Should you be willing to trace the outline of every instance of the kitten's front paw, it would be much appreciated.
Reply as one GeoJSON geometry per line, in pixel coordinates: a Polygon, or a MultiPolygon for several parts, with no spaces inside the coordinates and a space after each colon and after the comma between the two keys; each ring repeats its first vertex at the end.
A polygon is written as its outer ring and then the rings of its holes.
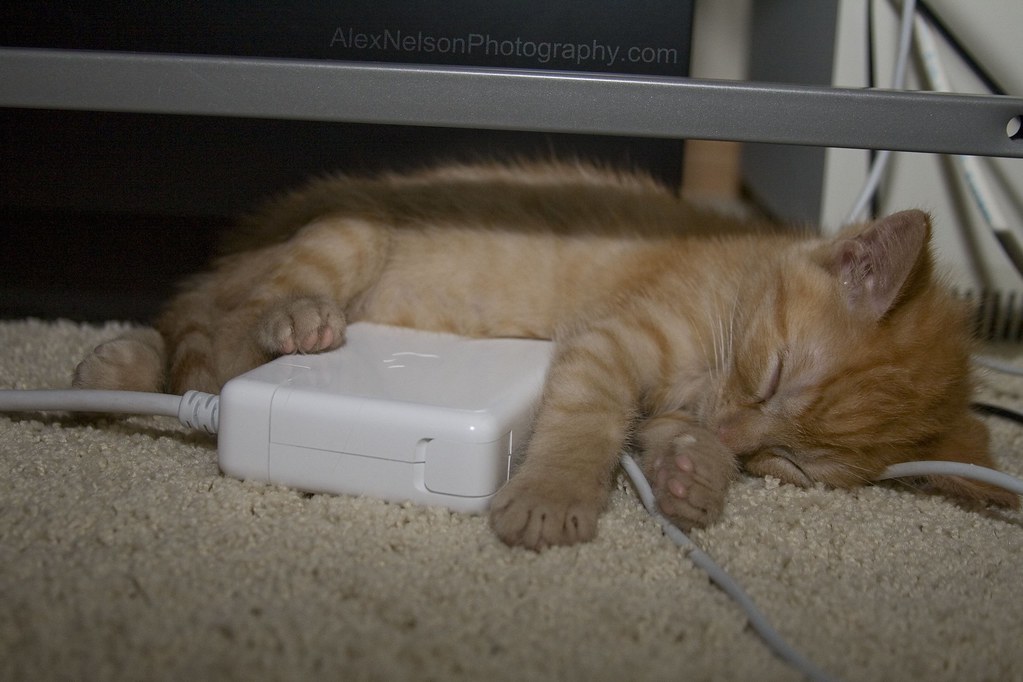
{"type": "Polygon", "coordinates": [[[673,440],[671,448],[664,452],[650,453],[645,459],[644,468],[661,512],[680,528],[687,531],[694,527],[704,527],[719,519],[723,510],[728,486],[735,473],[734,456],[709,433],[698,432],[679,435],[673,440]]]}
{"type": "Polygon", "coordinates": [[[607,501],[608,491],[596,487],[590,491],[582,488],[577,481],[559,481],[554,477],[530,475],[520,471],[494,497],[490,510],[490,525],[502,541],[509,545],[539,550],[549,546],[574,544],[591,540],[596,536],[598,515],[607,501]]]}
{"type": "Polygon", "coordinates": [[[280,303],[268,311],[261,322],[257,335],[258,340],[263,349],[274,356],[298,353],[317,353],[335,349],[343,345],[346,322],[343,311],[339,305],[327,299],[310,297],[291,299],[280,303]]]}

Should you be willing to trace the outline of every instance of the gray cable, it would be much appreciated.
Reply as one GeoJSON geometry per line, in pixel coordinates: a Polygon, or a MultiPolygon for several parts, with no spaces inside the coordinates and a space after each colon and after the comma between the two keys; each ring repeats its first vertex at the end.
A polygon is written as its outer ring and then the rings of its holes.
{"type": "Polygon", "coordinates": [[[183,396],[146,392],[72,389],[74,390],[0,390],[0,412],[36,412],[53,411],[86,412],[165,416],[178,418],[185,426],[213,434],[217,432],[219,425],[219,396],[196,391],[188,391],[183,396]]]}
{"type": "MultiPolygon", "coordinates": [[[[739,584],[688,538],[685,534],[658,511],[652,490],[645,477],[631,456],[624,453],[621,458],[621,464],[632,481],[643,505],[651,516],[658,522],[666,536],[686,551],[690,559],[707,573],[709,577],[745,611],[752,627],[776,654],[813,681],[833,679],[788,644],[766,619],[739,584]]],[[[876,480],[928,475],[951,475],[983,481],[1023,496],[1023,481],[1001,472],[971,464],[937,461],[920,461],[891,465],[876,480]]]]}
{"type": "Polygon", "coordinates": [[[636,463],[630,455],[623,454],[620,462],[630,478],[646,510],[660,525],[664,533],[677,545],[686,550],[691,561],[707,573],[714,583],[740,605],[747,615],[750,624],[765,642],[777,655],[813,681],[821,682],[833,679],[785,641],[738,583],[690,540],[685,534],[658,511],[650,485],[636,463]]]}
{"type": "MultiPolygon", "coordinates": [[[[892,79],[892,89],[900,91],[904,87],[910,47],[912,42],[913,20],[915,13],[916,0],[903,0],[897,56],[892,79]]],[[[846,224],[856,222],[860,217],[877,191],[891,155],[891,150],[880,150],[876,156],[867,179],[857,199],[845,220],[846,224]]],[[[868,31],[873,29],[868,26],[868,31]]]]}
{"type": "Polygon", "coordinates": [[[885,480],[903,477],[911,477],[931,475],[943,475],[956,476],[985,482],[1023,496],[1023,481],[1005,473],[977,465],[957,462],[935,461],[915,461],[897,464],[890,466],[878,476],[876,480],[885,480]]]}

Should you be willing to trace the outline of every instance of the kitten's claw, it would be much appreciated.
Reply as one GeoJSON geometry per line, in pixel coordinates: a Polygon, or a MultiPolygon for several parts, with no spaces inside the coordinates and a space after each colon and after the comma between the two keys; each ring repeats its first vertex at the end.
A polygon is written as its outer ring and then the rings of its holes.
{"type": "Polygon", "coordinates": [[[530,476],[524,472],[519,472],[494,497],[490,510],[490,523],[499,538],[507,544],[537,550],[556,545],[570,545],[591,540],[596,536],[598,516],[606,501],[607,491],[581,491],[577,481],[559,481],[555,478],[530,476]]]}
{"type": "Polygon", "coordinates": [[[339,305],[326,299],[318,298],[299,298],[282,302],[267,312],[260,326],[258,337],[260,345],[273,356],[299,353],[316,353],[336,349],[344,343],[346,323],[344,314],[339,305]]]}

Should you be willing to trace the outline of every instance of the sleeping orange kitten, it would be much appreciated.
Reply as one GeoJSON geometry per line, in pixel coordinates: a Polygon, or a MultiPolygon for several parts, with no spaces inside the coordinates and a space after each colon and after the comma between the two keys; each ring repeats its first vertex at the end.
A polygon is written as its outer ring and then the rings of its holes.
{"type": "MultiPolygon", "coordinates": [[[[799,485],[857,486],[867,483],[891,463],[922,459],[966,461],[991,467],[985,426],[970,414],[969,334],[965,310],[935,280],[929,248],[930,219],[919,211],[902,212],[826,239],[698,211],[648,179],[577,164],[453,166],[420,173],[363,179],[340,176],[317,181],[255,215],[236,236],[233,251],[186,285],[150,330],[139,330],[101,345],[76,368],[75,386],[153,391],[195,389],[216,392],[226,380],[281,354],[322,352],[343,345],[347,321],[362,320],[470,335],[554,338],[558,346],[525,460],[492,502],[490,524],[505,543],[535,548],[590,540],[608,498],[619,452],[635,445],[663,512],[683,529],[712,523],[721,513],[727,490],[739,467],[799,485]]],[[[984,484],[937,476],[931,484],[953,495],[1015,507],[1015,496],[984,484]]]]}

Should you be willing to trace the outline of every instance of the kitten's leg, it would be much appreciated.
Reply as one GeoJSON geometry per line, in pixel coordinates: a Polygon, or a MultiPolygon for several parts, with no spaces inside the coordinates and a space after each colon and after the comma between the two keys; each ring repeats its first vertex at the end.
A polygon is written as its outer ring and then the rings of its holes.
{"type": "Polygon", "coordinates": [[[641,467],[651,486],[661,512],[683,530],[706,526],[717,520],[722,512],[728,487],[737,474],[736,457],[711,432],[697,424],[684,413],[674,412],[647,420],[638,429],[637,438],[641,453],[641,467]]]}
{"type": "Polygon", "coordinates": [[[609,499],[613,471],[631,425],[640,394],[662,361],[657,346],[646,333],[618,320],[608,320],[559,343],[557,355],[551,367],[533,433],[523,463],[491,503],[490,524],[504,542],[533,549],[588,541],[596,535],[597,518],[609,499]]]}
{"type": "Polygon", "coordinates": [[[344,311],[351,301],[375,283],[386,261],[390,237],[387,228],[367,221],[329,217],[307,225],[286,242],[229,257],[212,273],[203,277],[198,286],[175,300],[157,324],[172,346],[169,381],[172,391],[200,387],[215,391],[229,379],[279,355],[297,352],[322,352],[342,345],[346,323],[344,311]]]}
{"type": "Polygon", "coordinates": [[[191,389],[217,393],[224,382],[280,355],[296,353],[315,353],[333,349],[343,345],[346,325],[345,316],[339,304],[324,297],[295,297],[269,302],[258,300],[233,310],[219,313],[214,320],[188,310],[185,323],[177,322],[172,307],[158,322],[171,347],[168,389],[175,394],[191,389]]]}
{"type": "Polygon", "coordinates": [[[165,348],[163,339],[155,329],[148,328],[132,330],[115,339],[99,344],[76,368],[72,382],[74,388],[155,392],[163,389],[165,370],[165,348]]]}

